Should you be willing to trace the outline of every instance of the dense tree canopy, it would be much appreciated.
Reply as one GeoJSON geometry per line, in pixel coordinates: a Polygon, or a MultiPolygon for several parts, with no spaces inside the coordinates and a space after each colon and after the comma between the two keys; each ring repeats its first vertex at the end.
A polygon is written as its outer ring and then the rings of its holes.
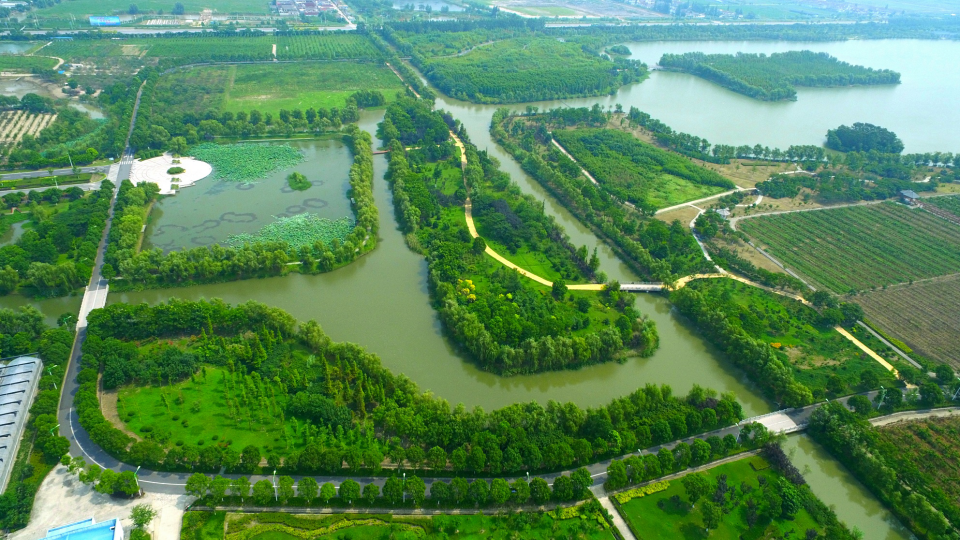
{"type": "Polygon", "coordinates": [[[855,123],[851,126],[843,125],[834,130],[828,130],[826,147],[839,151],[846,152],[856,151],[861,152],[877,151],[888,154],[898,154],[903,151],[904,145],[896,134],[882,127],[866,123],[855,123]]]}

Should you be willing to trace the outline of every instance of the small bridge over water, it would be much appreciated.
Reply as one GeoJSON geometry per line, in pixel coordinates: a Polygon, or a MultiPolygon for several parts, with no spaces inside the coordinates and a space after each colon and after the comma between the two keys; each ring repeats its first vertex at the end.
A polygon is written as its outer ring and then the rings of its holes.
{"type": "Polygon", "coordinates": [[[665,284],[658,282],[636,282],[634,283],[622,283],[620,286],[621,291],[636,292],[653,292],[665,290],[665,284]]]}

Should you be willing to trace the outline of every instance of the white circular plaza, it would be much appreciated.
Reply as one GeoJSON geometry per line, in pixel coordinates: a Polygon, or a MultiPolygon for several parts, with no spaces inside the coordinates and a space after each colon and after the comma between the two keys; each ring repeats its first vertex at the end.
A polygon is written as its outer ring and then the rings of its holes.
{"type": "Polygon", "coordinates": [[[160,194],[174,194],[177,189],[189,186],[211,174],[212,166],[205,162],[188,157],[173,158],[169,153],[158,157],[142,161],[135,161],[132,166],[130,177],[131,182],[137,184],[141,182],[154,183],[160,186],[160,194]],[[174,167],[179,167],[185,170],[181,173],[171,174],[167,171],[174,167]]]}

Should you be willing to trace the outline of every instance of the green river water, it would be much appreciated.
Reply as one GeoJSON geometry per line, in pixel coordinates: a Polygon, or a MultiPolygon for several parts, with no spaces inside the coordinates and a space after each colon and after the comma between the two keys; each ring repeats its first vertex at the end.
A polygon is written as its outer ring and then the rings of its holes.
{"type": "MultiPolygon", "coordinates": [[[[653,357],[559,373],[502,378],[477,370],[445,335],[427,296],[425,260],[407,249],[394,219],[389,189],[383,179],[387,158],[375,155],[375,198],[381,213],[380,243],[376,250],[348,267],[324,275],[276,278],[166,290],[110,294],[109,302],[161,302],[174,296],[191,299],[218,297],[234,304],[252,299],[285,309],[301,320],[316,319],[335,340],[357,342],[380,356],[386,366],[450,402],[494,408],[517,401],[570,401],[586,406],[602,404],[648,383],[669,384],[680,394],[696,383],[736,394],[749,416],[774,409],[736,369],[725,361],[680,318],[662,296],[638,294],[637,307],[656,321],[662,345],[653,357]]],[[[845,61],[902,72],[901,86],[798,90],[798,102],[770,103],[755,101],[689,75],[655,71],[647,81],[622,88],[615,96],[535,103],[543,109],[557,106],[634,105],[678,129],[722,143],[779,146],[822,143],[826,129],[857,121],[872,122],[896,131],[910,151],[959,151],[959,52],[957,43],[903,40],[835,43],[734,42],[628,43],[636,58],[653,65],[663,52],[772,52],[804,48],[828,52],[845,61]]],[[[836,508],[842,520],[861,528],[867,538],[900,538],[909,535],[851,475],[806,436],[793,436],[788,443],[816,494],[836,508]]],[[[517,164],[489,139],[489,121],[497,106],[477,105],[439,97],[436,104],[463,122],[473,143],[495,155],[523,190],[545,201],[545,209],[563,225],[576,245],[599,246],[597,239],[520,170],[517,164]]],[[[178,216],[195,224],[222,216],[228,201],[217,201],[215,190],[207,205],[164,201],[156,225],[178,216]]],[[[309,176],[346,177],[346,168],[336,148],[306,143],[315,157],[298,170],[309,176]]],[[[255,198],[235,203],[257,209],[265,217],[286,201],[280,183],[265,182],[255,198]]],[[[601,270],[623,282],[639,280],[606,247],[600,246],[601,270]]],[[[79,308],[79,297],[32,302],[51,317],[79,308]]],[[[365,111],[360,125],[372,133],[383,112],[365,111]]],[[[0,306],[17,306],[28,301],[16,295],[0,299],[0,306]]],[[[230,200],[244,195],[234,188],[230,200]]],[[[515,104],[510,107],[521,110],[529,104],[515,104]]]]}

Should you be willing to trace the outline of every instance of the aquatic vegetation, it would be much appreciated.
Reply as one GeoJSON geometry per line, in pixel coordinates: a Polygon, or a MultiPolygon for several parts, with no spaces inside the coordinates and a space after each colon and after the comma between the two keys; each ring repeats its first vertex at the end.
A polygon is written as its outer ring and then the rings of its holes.
{"type": "Polygon", "coordinates": [[[226,244],[237,247],[258,242],[285,242],[296,248],[303,246],[310,246],[319,240],[329,247],[335,239],[339,242],[343,242],[355,227],[355,221],[350,216],[335,220],[323,218],[311,213],[304,213],[290,217],[283,217],[265,226],[255,233],[234,235],[227,239],[226,244]]]}
{"type": "Polygon", "coordinates": [[[214,167],[215,177],[219,180],[247,182],[265,178],[271,172],[278,169],[295,165],[304,160],[302,152],[286,144],[281,145],[246,143],[223,145],[211,143],[204,143],[194,147],[191,152],[195,158],[209,163],[214,167]]]}
{"type": "Polygon", "coordinates": [[[312,184],[304,175],[298,172],[293,172],[286,178],[291,189],[298,191],[304,191],[310,188],[312,184]]]}

